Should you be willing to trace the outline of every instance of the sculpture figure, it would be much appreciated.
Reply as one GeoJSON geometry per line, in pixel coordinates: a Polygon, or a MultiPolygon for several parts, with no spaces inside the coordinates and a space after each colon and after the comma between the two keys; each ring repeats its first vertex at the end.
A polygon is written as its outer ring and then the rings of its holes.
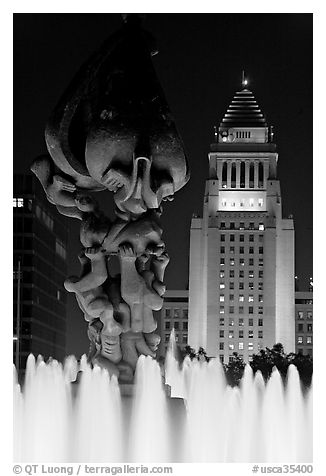
{"type": "Polygon", "coordinates": [[[90,341],[89,362],[106,368],[122,381],[131,381],[139,354],[155,356],[160,340],[153,311],[161,309],[165,290],[164,273],[169,260],[162,237],[160,218],[165,202],[172,201],[176,192],[188,182],[189,172],[183,146],[151,62],[151,56],[157,53],[152,36],[142,28],[140,15],[124,15],[123,27],[108,39],[99,50],[82,68],[55,108],[46,126],[45,137],[49,156],[41,156],[33,162],[31,169],[40,181],[49,200],[61,214],[80,220],[80,241],[83,249],[80,255],[81,275],[67,278],[64,285],[68,292],[74,293],[87,322],[90,341]],[[115,220],[110,220],[99,208],[91,193],[105,190],[114,194],[115,220]],[[110,260],[113,255],[119,260],[120,273],[113,277],[110,272],[110,260]]]}

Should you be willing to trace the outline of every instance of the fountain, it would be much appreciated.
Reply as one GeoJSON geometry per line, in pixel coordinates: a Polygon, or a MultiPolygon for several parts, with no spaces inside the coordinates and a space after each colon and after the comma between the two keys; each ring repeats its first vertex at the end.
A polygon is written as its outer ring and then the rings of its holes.
{"type": "Polygon", "coordinates": [[[228,387],[220,361],[200,362],[186,358],[180,367],[174,352],[176,344],[172,333],[164,370],[154,358],[159,343],[153,311],[161,309],[165,290],[164,273],[169,260],[162,237],[160,218],[163,203],[172,201],[175,193],[188,182],[189,172],[183,146],[149,58],[157,52],[152,37],[142,28],[139,16],[126,15],[124,24],[83,67],[54,110],[47,125],[45,134],[49,155],[37,158],[30,167],[40,181],[48,199],[61,214],[80,220],[80,276],[69,276],[64,284],[67,291],[73,293],[88,325],[90,349],[79,364],[71,355],[62,365],[53,359],[46,363],[41,357],[28,357],[25,380],[21,388],[15,372],[14,385],[14,461],[65,463],[72,462],[275,462],[287,460],[294,462],[310,462],[312,458],[311,389],[303,396],[296,367],[290,367],[285,387],[276,369],[266,384],[258,371],[255,375],[247,365],[240,387],[228,387]],[[101,209],[91,193],[103,190],[113,192],[116,216],[112,222],[101,209]],[[120,272],[112,277],[111,260],[118,259],[120,272]]]}
{"type": "Polygon", "coordinates": [[[161,462],[210,462],[275,463],[287,461],[294,463],[307,463],[312,461],[312,386],[303,395],[296,366],[290,365],[285,385],[276,369],[266,383],[258,370],[254,376],[250,365],[246,367],[240,386],[232,388],[227,385],[222,366],[219,361],[212,359],[209,363],[186,358],[180,368],[170,347],[167,358],[170,362],[165,371],[165,380],[171,382],[171,391],[167,393],[160,365],[151,356],[141,356],[138,361],[133,395],[123,396],[116,375],[109,375],[108,371],[96,365],[92,369],[85,356],[79,366],[73,357],[67,358],[63,366],[55,361],[46,363],[40,358],[29,357],[23,390],[15,380],[14,395],[14,438],[14,458],[16,462],[28,461],[41,463],[102,462],[139,462],[146,463],[161,462]],[[78,370],[82,370],[79,384],[72,383],[78,370]]]}

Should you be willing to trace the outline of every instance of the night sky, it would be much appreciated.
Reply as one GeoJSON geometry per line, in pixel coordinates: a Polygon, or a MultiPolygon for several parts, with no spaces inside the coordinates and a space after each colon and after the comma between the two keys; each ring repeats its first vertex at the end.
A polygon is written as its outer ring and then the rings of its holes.
{"type": "MultiPolygon", "coordinates": [[[[156,38],[160,53],[152,59],[185,146],[192,174],[187,186],[176,194],[174,202],[166,204],[163,215],[164,238],[171,260],[165,275],[168,289],[186,289],[188,282],[188,259],[190,222],[193,213],[201,214],[205,180],[208,175],[208,158],[209,145],[213,140],[213,126],[218,125],[235,92],[241,88],[241,72],[245,69],[252,90],[269,124],[273,125],[279,154],[278,171],[281,186],[284,218],[293,213],[295,224],[296,246],[296,269],[300,290],[307,289],[312,270],[312,175],[313,169],[312,124],[312,14],[147,14],[145,26],[156,38]]],[[[121,26],[121,16],[117,14],[14,14],[14,172],[27,172],[31,162],[36,156],[46,152],[44,129],[49,114],[79,68],[110,34],[121,26]]],[[[87,350],[88,344],[82,315],[70,295],[68,310],[67,352],[79,355],[87,350]]],[[[80,247],[78,239],[78,221],[66,219],[70,229],[69,274],[78,273],[77,255],[80,247]]],[[[112,199],[107,203],[108,213],[112,216],[112,199]]],[[[100,200],[102,205],[107,198],[106,194],[100,200]]]]}

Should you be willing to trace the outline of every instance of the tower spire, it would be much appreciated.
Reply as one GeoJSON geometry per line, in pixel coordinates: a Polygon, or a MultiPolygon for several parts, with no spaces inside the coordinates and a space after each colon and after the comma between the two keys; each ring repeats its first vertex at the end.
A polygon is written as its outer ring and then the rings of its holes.
{"type": "Polygon", "coordinates": [[[247,84],[248,86],[248,81],[245,75],[245,70],[242,70],[242,84],[243,88],[246,88],[247,84]]]}

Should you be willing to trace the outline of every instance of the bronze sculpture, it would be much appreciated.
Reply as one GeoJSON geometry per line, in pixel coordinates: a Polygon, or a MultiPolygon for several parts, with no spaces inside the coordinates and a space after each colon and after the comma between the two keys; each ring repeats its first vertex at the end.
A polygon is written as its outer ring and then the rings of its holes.
{"type": "Polygon", "coordinates": [[[160,218],[164,202],[173,200],[174,193],[186,184],[189,178],[189,170],[183,147],[151,61],[151,56],[157,52],[151,35],[142,28],[140,15],[124,15],[124,24],[81,69],[54,110],[46,127],[45,138],[50,157],[44,156],[35,160],[30,168],[40,181],[50,202],[55,205],[61,214],[81,220],[80,239],[83,249],[79,256],[81,271],[80,277],[72,276],[66,279],[65,287],[68,292],[73,292],[89,326],[88,334],[91,342],[88,361],[105,367],[124,381],[131,381],[139,354],[154,356],[161,339],[155,332],[157,326],[152,313],[162,307],[165,289],[164,273],[169,260],[162,237],[160,218]],[[116,220],[110,222],[89,192],[108,190],[114,194],[116,220]],[[109,263],[111,255],[118,255],[120,263],[120,274],[111,277],[109,263]]]}

